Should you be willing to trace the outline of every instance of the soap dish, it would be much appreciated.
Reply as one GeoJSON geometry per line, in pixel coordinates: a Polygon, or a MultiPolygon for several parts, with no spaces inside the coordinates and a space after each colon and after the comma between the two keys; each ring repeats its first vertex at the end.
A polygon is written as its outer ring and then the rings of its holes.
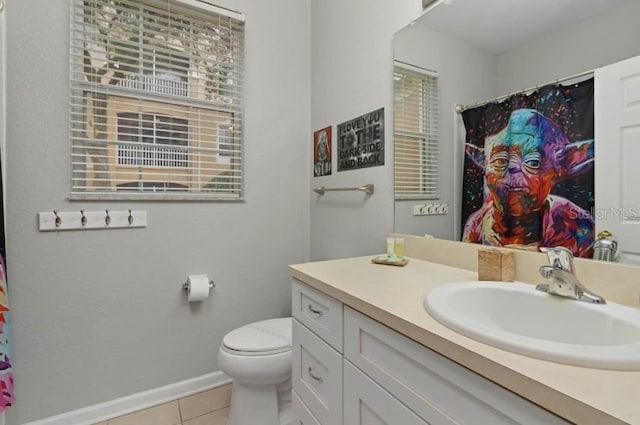
{"type": "Polygon", "coordinates": [[[390,258],[386,256],[379,256],[372,259],[372,263],[379,264],[397,266],[401,267],[406,266],[409,262],[410,261],[406,258],[399,259],[397,258],[390,258]]]}

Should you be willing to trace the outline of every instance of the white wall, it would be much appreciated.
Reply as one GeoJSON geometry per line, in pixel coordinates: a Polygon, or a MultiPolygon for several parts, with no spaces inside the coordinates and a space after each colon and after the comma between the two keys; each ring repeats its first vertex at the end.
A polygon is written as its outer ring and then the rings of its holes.
{"type": "Polygon", "coordinates": [[[16,425],[197,376],[217,370],[216,352],[225,332],[249,321],[290,314],[290,283],[286,265],[307,260],[309,248],[310,100],[310,1],[290,0],[259,1],[231,0],[218,2],[246,13],[246,203],[121,202],[95,203],[68,202],[69,187],[68,80],[69,0],[7,1],[7,36],[8,266],[10,279],[17,403],[9,412],[7,423],[16,425]],[[41,233],[36,228],[37,211],[68,210],[127,209],[133,207],[148,210],[149,225],[146,229],[41,233]],[[218,284],[211,297],[199,306],[186,304],[181,285],[188,273],[208,273],[218,284]]]}
{"type": "Polygon", "coordinates": [[[600,67],[640,54],[640,26],[638,22],[640,15],[640,0],[629,0],[621,5],[567,28],[558,28],[554,32],[498,56],[497,90],[499,95],[546,83],[553,80],[600,67]]]}
{"type": "MultiPolygon", "coordinates": [[[[429,234],[439,238],[453,239],[454,201],[454,193],[460,193],[460,188],[454,189],[454,109],[456,104],[470,104],[493,97],[496,89],[496,56],[476,47],[420,25],[412,25],[397,33],[394,42],[394,58],[401,61],[439,72],[439,132],[440,136],[439,165],[439,199],[423,201],[411,200],[395,201],[395,232],[400,233],[420,235],[429,234]],[[424,216],[413,216],[413,206],[426,203],[448,203],[450,211],[448,215],[424,216]]],[[[463,155],[460,149],[456,154],[463,155]]]]}
{"type": "MultiPolygon", "coordinates": [[[[368,196],[358,192],[330,192],[321,197],[315,194],[311,195],[311,259],[337,258],[385,251],[385,236],[393,230],[392,167],[392,41],[394,33],[418,16],[421,10],[421,3],[417,0],[388,1],[382,0],[312,0],[312,33],[311,126],[313,131],[331,125],[336,131],[336,125],[381,107],[385,107],[385,166],[338,172],[336,166],[331,176],[313,178],[308,190],[321,185],[328,187],[348,187],[371,183],[375,184],[375,194],[368,196]]],[[[334,136],[333,165],[337,164],[336,140],[334,136]]]]}

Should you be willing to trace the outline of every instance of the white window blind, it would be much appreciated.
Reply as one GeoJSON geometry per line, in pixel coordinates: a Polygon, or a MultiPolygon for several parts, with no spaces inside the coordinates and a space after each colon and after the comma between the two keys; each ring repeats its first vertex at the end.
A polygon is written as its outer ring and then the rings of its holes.
{"type": "Polygon", "coordinates": [[[70,66],[71,197],[82,199],[207,199],[240,200],[243,196],[243,93],[244,23],[242,15],[211,7],[195,8],[198,2],[179,0],[72,0],[70,66]]]}
{"type": "Polygon", "coordinates": [[[437,73],[398,62],[395,62],[394,71],[394,191],[396,199],[433,199],[438,197],[438,82],[437,73]]]}

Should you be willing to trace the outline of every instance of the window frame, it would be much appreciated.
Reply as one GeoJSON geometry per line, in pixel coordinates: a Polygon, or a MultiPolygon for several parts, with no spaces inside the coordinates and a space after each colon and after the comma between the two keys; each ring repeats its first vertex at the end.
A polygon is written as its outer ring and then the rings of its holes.
{"type": "Polygon", "coordinates": [[[394,84],[394,200],[430,200],[439,199],[439,136],[438,122],[440,106],[439,101],[439,76],[438,72],[395,60],[393,70],[394,84]],[[422,130],[410,131],[400,129],[398,124],[399,104],[397,99],[400,94],[396,89],[396,75],[400,72],[423,76],[422,83],[425,87],[423,93],[411,93],[422,98],[420,106],[422,110],[417,112],[412,123],[422,130]],[[410,167],[407,163],[406,158],[401,160],[399,151],[401,143],[401,138],[405,139],[402,143],[406,145],[406,138],[415,140],[419,152],[417,156],[419,164],[414,171],[417,175],[418,182],[413,184],[419,189],[415,191],[398,192],[399,184],[398,174],[402,172],[408,172],[410,167]]]}
{"type": "MultiPolygon", "coordinates": [[[[121,0],[123,4],[138,6],[139,16],[147,16],[149,8],[162,9],[158,21],[167,21],[167,34],[173,30],[172,22],[165,18],[173,13],[167,5],[176,5],[189,13],[179,17],[191,25],[201,19],[217,14],[215,18],[219,23],[226,17],[233,20],[228,29],[233,38],[227,40],[229,48],[234,48],[233,59],[225,70],[233,73],[233,81],[212,80],[214,92],[203,86],[211,80],[198,76],[198,88],[191,87],[192,72],[197,72],[193,60],[189,58],[190,50],[174,52],[160,42],[158,46],[139,42],[138,64],[134,59],[136,52],[130,55],[135,72],[124,74],[118,85],[110,83],[102,85],[80,80],[87,59],[94,59],[83,51],[89,36],[81,19],[87,7],[102,7],[107,3],[100,0],[71,0],[71,27],[70,58],[71,62],[70,113],[70,200],[142,200],[191,201],[243,201],[245,192],[244,147],[244,42],[245,34],[243,14],[194,0],[147,0],[139,3],[121,0]],[[108,105],[112,98],[149,103],[163,103],[168,110],[159,110],[140,108],[137,112],[141,118],[147,114],[187,120],[187,159],[186,176],[193,176],[206,171],[205,178],[198,180],[194,177],[188,177],[187,190],[175,189],[185,185],[174,179],[170,172],[163,174],[157,172],[158,182],[147,177],[128,181],[119,167],[165,168],[171,170],[183,167],[163,166],[158,156],[153,164],[120,164],[118,118],[120,114],[133,112],[108,105]],[[103,139],[104,150],[111,149],[116,153],[101,153],[107,163],[109,176],[106,185],[101,187],[88,154],[78,142],[78,132],[86,131],[91,113],[86,99],[83,107],[72,100],[90,90],[102,95],[109,111],[102,114],[103,119],[112,121],[115,115],[115,130],[103,139]],[[201,157],[212,156],[207,152],[201,153],[203,144],[217,146],[217,123],[228,121],[233,128],[233,159],[227,156],[224,161],[203,163],[208,160],[190,158],[196,150],[201,157]],[[144,87],[158,86],[157,79],[176,83],[175,89],[168,83],[162,91],[144,87]],[[202,122],[199,115],[208,114],[203,132],[209,132],[204,143],[200,134],[202,122]],[[187,118],[169,113],[171,108],[185,109],[187,118]],[[84,116],[81,131],[74,127],[74,119],[78,116],[84,116]],[[73,159],[84,156],[84,168],[76,168],[73,159]],[[119,187],[134,186],[136,182],[141,189],[137,193],[132,188],[122,192],[119,187]],[[170,188],[157,192],[141,188],[163,186],[170,188]],[[212,99],[190,97],[193,90],[200,90],[200,95],[212,99]],[[191,114],[199,116],[196,124],[191,122],[191,114]],[[177,77],[162,78],[163,72],[177,77]],[[84,173],[81,178],[76,177],[78,172],[84,173]],[[225,103],[228,97],[233,103],[225,103]]],[[[159,150],[166,148],[178,150],[180,145],[160,143],[155,136],[152,144],[159,150]]],[[[218,66],[225,56],[214,60],[200,59],[201,66],[218,66]]],[[[211,22],[210,28],[222,28],[211,22]]],[[[137,22],[142,31],[144,22],[137,22]]],[[[143,138],[141,126],[139,138],[143,138]]],[[[87,136],[87,144],[93,140],[87,136]]],[[[105,37],[113,37],[109,32],[105,37]]]]}
{"type": "Polygon", "coordinates": [[[185,118],[151,112],[127,112],[116,112],[116,139],[117,153],[116,164],[120,167],[126,166],[137,167],[141,166],[163,168],[174,168],[187,169],[189,153],[188,147],[189,139],[189,120],[185,118]],[[182,127],[186,137],[176,140],[186,143],[182,144],[171,143],[173,139],[158,135],[165,130],[159,129],[159,124],[160,119],[168,119],[161,124],[173,125],[182,127]],[[121,124],[121,120],[126,120],[130,122],[127,128],[136,129],[136,133],[127,133],[121,132],[121,127],[125,127],[125,123],[121,124]],[[138,141],[120,139],[126,136],[139,139],[138,141]],[[135,156],[124,155],[127,152],[138,152],[135,156]],[[145,158],[145,151],[151,154],[152,158],[145,158]],[[172,159],[160,157],[164,156],[176,156],[172,159]],[[166,165],[171,161],[177,163],[173,165],[166,165]],[[159,140],[167,140],[165,144],[159,140]],[[151,164],[143,163],[150,160],[151,164]],[[144,141],[150,138],[150,142],[144,141]],[[151,123],[150,127],[145,125],[151,123]]]}
{"type": "Polygon", "coordinates": [[[218,147],[217,160],[223,163],[231,163],[233,157],[227,154],[227,147],[233,146],[233,138],[231,135],[233,132],[233,125],[230,123],[218,123],[216,131],[216,143],[218,147]],[[220,139],[224,138],[226,140],[224,142],[220,139]],[[223,146],[225,147],[223,150],[223,146]]]}

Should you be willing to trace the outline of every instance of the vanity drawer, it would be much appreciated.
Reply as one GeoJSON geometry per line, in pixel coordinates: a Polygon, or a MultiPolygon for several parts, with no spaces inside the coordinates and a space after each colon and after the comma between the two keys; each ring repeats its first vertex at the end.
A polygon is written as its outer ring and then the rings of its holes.
{"type": "Polygon", "coordinates": [[[294,279],[293,278],[292,293],[292,304],[293,316],[337,350],[343,352],[343,308],[342,303],[294,279]]]}
{"type": "Polygon", "coordinates": [[[355,425],[457,425],[450,421],[436,421],[427,423],[381,387],[347,361],[344,362],[345,385],[344,404],[344,424],[355,425]]]}
{"type": "Polygon", "coordinates": [[[516,423],[536,425],[569,424],[562,419],[440,355],[350,308],[345,308],[345,357],[394,396],[402,400],[404,404],[429,423],[438,423],[449,418],[457,424],[466,425],[481,424],[504,425],[516,423]]]}
{"type": "Polygon", "coordinates": [[[311,332],[298,321],[293,320],[293,363],[292,377],[294,390],[320,424],[325,425],[342,425],[342,397],[343,391],[342,356],[327,344],[311,332]]]}
{"type": "Polygon", "coordinates": [[[292,425],[321,425],[313,416],[311,413],[301,400],[300,400],[295,391],[294,391],[292,395],[292,425]]]}

